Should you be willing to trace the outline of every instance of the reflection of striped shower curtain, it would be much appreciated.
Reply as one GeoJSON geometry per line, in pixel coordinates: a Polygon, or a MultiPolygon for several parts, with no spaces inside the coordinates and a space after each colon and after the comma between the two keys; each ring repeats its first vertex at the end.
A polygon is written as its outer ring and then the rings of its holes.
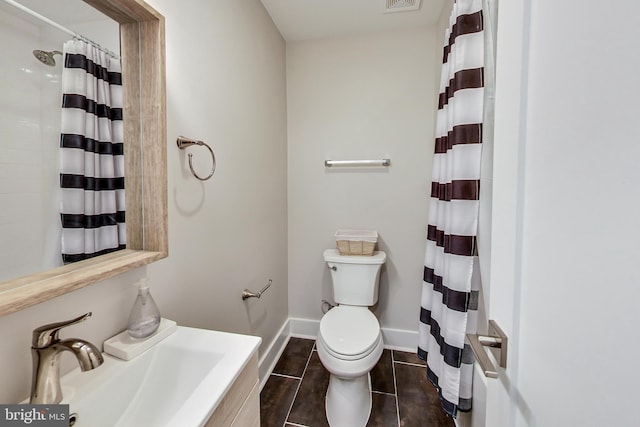
{"type": "Polygon", "coordinates": [[[77,261],[124,248],[126,243],[123,138],[121,68],[120,61],[109,56],[97,48],[81,40],[73,39],[64,44],[64,67],[62,75],[61,166],[60,182],[61,188],[62,254],[64,263],[77,261]]]}
{"type": "Polygon", "coordinates": [[[456,0],[445,37],[444,53],[436,127],[436,136],[434,160],[419,329],[418,355],[427,361],[427,376],[438,389],[444,409],[454,417],[459,410],[466,411],[471,410],[473,356],[469,346],[465,341],[465,333],[476,331],[479,278],[476,238],[477,233],[482,135],[484,52],[482,0],[456,0]]]}

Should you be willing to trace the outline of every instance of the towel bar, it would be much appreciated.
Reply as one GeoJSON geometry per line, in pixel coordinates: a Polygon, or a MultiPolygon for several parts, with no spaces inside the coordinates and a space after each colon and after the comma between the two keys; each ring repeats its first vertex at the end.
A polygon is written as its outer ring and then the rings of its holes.
{"type": "Polygon", "coordinates": [[[369,160],[325,160],[325,167],[341,166],[345,167],[366,166],[381,166],[388,167],[391,163],[390,159],[386,158],[385,159],[369,160]]]}
{"type": "Polygon", "coordinates": [[[508,338],[494,320],[489,320],[489,326],[488,330],[489,336],[485,336],[476,334],[466,334],[472,350],[480,367],[487,378],[498,378],[498,373],[496,368],[484,349],[485,346],[490,348],[499,364],[499,367],[506,368],[507,358],[507,350],[508,338]]]}

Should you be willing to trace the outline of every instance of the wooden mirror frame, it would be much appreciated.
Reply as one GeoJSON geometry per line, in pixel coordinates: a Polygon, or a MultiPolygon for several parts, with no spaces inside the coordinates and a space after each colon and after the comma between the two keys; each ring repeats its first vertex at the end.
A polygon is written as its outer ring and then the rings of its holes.
{"type": "Polygon", "coordinates": [[[122,65],[125,126],[124,130],[125,144],[127,249],[0,283],[0,316],[15,312],[168,256],[166,117],[165,69],[165,18],[142,0],[82,0],[121,24],[120,35],[122,65]]]}

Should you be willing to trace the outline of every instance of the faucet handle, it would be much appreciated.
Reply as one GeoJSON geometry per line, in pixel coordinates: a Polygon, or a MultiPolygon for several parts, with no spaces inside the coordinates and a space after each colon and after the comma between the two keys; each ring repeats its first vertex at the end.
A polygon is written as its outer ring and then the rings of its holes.
{"type": "Polygon", "coordinates": [[[34,328],[32,339],[32,348],[44,348],[60,340],[58,336],[60,329],[65,327],[79,323],[87,319],[92,316],[92,311],[71,320],[53,323],[41,326],[35,329],[34,328]]]}

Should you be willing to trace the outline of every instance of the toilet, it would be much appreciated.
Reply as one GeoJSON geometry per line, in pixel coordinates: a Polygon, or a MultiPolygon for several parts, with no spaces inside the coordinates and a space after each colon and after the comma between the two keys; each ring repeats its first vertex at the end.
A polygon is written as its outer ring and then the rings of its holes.
{"type": "Polygon", "coordinates": [[[331,271],[333,285],[334,299],[338,305],[327,312],[321,319],[316,345],[319,358],[331,375],[325,401],[327,419],[331,427],[364,427],[367,423],[372,405],[370,371],[378,361],[383,351],[383,342],[379,322],[369,308],[377,303],[380,271],[386,259],[386,254],[381,251],[374,252],[373,256],[343,256],[335,249],[326,249],[323,255],[331,271]]]}

